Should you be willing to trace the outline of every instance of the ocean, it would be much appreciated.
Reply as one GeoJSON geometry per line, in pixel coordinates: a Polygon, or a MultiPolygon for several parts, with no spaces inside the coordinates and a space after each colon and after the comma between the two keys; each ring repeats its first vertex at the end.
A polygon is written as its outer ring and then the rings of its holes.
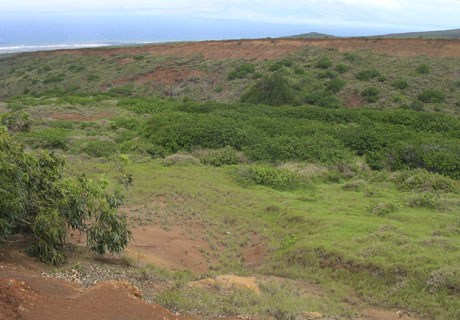
{"type": "Polygon", "coordinates": [[[395,30],[362,29],[299,25],[255,22],[228,19],[202,18],[183,16],[165,16],[137,13],[124,14],[116,13],[94,14],[52,14],[48,13],[12,14],[0,13],[0,53],[74,48],[93,47],[116,45],[181,41],[215,40],[253,38],[278,37],[315,31],[329,34],[345,36],[378,34],[395,30]]]}

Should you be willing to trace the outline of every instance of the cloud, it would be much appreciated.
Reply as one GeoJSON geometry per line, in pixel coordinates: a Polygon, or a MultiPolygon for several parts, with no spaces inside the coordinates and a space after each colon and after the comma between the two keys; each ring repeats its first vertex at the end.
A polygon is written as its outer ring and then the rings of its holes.
{"type": "Polygon", "coordinates": [[[179,16],[187,16],[255,21],[290,24],[304,24],[358,26],[388,26],[411,30],[432,28],[453,28],[458,27],[458,16],[460,16],[460,0],[302,0],[167,0],[62,0],[16,0],[14,1],[0,1],[0,15],[8,11],[25,12],[36,14],[41,12],[58,13],[127,14],[149,14],[179,16]]]}

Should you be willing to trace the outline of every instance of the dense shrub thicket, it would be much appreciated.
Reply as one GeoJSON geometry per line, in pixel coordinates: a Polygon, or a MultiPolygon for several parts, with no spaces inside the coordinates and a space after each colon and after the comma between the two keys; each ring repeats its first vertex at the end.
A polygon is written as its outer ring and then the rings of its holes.
{"type": "Polygon", "coordinates": [[[150,113],[151,117],[132,129],[146,143],[150,144],[157,155],[167,155],[181,150],[192,151],[197,148],[218,149],[229,146],[238,151],[242,151],[250,160],[257,161],[279,162],[289,160],[301,160],[325,163],[337,163],[350,160],[354,155],[364,156],[368,164],[375,169],[387,168],[396,170],[422,168],[455,178],[460,178],[460,119],[451,115],[399,109],[381,111],[369,109],[331,109],[309,106],[284,106],[280,107],[248,104],[222,104],[214,102],[201,103],[168,101],[153,99],[128,98],[120,100],[119,105],[140,114],[150,113]]]}
{"type": "MultiPolygon", "coordinates": [[[[107,252],[117,253],[127,246],[130,237],[125,218],[119,217],[116,213],[117,208],[122,204],[122,199],[119,195],[106,192],[106,183],[93,181],[82,176],[75,180],[62,178],[61,173],[64,166],[64,161],[55,155],[44,152],[36,156],[25,153],[20,145],[13,142],[5,131],[0,126],[0,239],[6,237],[11,234],[22,233],[30,236],[31,240],[27,250],[30,255],[37,256],[42,262],[57,264],[64,262],[65,258],[63,250],[66,244],[66,235],[70,229],[86,233],[88,247],[99,254],[107,252]]],[[[129,178],[119,180],[129,182],[129,178]]]]}

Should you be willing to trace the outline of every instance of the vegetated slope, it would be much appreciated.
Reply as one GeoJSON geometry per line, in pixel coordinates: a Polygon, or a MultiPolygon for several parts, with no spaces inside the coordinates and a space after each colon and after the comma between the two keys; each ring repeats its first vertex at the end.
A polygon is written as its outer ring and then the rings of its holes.
{"type": "MultiPolygon", "coordinates": [[[[134,178],[133,188],[126,193],[126,214],[134,235],[140,235],[132,248],[136,260],[152,258],[152,252],[162,253],[170,238],[177,242],[169,249],[181,254],[173,264],[201,271],[211,270],[216,274],[258,274],[282,277],[269,285],[261,286],[263,296],[247,293],[223,294],[215,288],[210,292],[184,284],[192,276],[185,272],[173,276],[152,266],[139,271],[140,279],[153,279],[156,275],[177,281],[166,291],[153,296],[152,300],[173,311],[202,313],[209,316],[234,314],[271,316],[283,314],[285,320],[300,317],[303,311],[316,311],[333,318],[353,318],[362,304],[406,310],[425,319],[457,319],[460,308],[458,277],[460,246],[458,188],[459,160],[459,118],[453,115],[406,110],[334,109],[310,106],[275,106],[165,100],[150,98],[126,98],[105,93],[94,96],[56,96],[51,94],[37,98],[23,96],[11,99],[6,103],[12,113],[4,118],[16,140],[26,144],[30,150],[50,149],[68,157],[67,177],[85,172],[89,178],[103,174],[115,186],[114,159],[121,153],[128,154],[133,161],[126,169],[134,178]],[[316,284],[325,290],[326,301],[311,299],[300,294],[297,287],[287,286],[284,277],[316,284]],[[31,126],[22,126],[24,111],[30,112],[31,126]],[[162,238],[164,243],[149,240],[150,233],[162,238]],[[176,244],[188,240],[193,251],[176,244]],[[262,253],[253,260],[250,252],[257,249],[262,253]],[[194,263],[202,261],[199,269],[194,263]]],[[[89,268],[81,275],[95,271],[89,268]]]]}
{"type": "Polygon", "coordinates": [[[421,32],[399,33],[383,35],[381,36],[383,37],[400,38],[446,38],[459,39],[460,37],[460,29],[454,29],[450,30],[430,31],[425,32],[421,32]]]}
{"type": "Polygon", "coordinates": [[[320,40],[294,40],[278,39],[188,43],[102,49],[68,50],[18,55],[0,60],[0,98],[23,94],[38,94],[48,91],[84,94],[88,93],[109,92],[116,94],[180,98],[187,97],[197,101],[215,100],[225,102],[236,102],[252,87],[273,73],[279,73],[291,88],[297,104],[311,104],[330,107],[346,106],[350,107],[395,108],[406,108],[457,113],[460,103],[460,65],[457,58],[431,58],[422,55],[438,51],[447,57],[450,52],[460,56],[460,41],[431,42],[427,40],[332,39],[320,40]],[[400,51],[393,55],[381,54],[375,52],[390,52],[395,49],[400,51]]]}

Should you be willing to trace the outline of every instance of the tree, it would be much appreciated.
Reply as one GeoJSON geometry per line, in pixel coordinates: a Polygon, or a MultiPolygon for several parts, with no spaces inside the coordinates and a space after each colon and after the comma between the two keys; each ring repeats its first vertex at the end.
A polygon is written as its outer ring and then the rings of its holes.
{"type": "MultiPolygon", "coordinates": [[[[27,235],[30,241],[27,251],[30,255],[36,256],[45,263],[60,264],[64,262],[66,257],[63,252],[66,242],[67,233],[71,230],[77,230],[86,233],[88,249],[102,255],[107,252],[114,253],[119,253],[126,247],[132,235],[127,228],[126,218],[117,215],[117,208],[124,202],[119,192],[110,193],[106,190],[107,182],[92,180],[81,174],[77,179],[63,178],[61,173],[65,165],[64,160],[54,154],[43,151],[37,156],[26,153],[23,147],[13,141],[4,128],[0,127],[0,238],[4,238],[9,235],[18,233],[27,235]]],[[[121,184],[128,185],[132,182],[131,176],[123,174],[122,169],[128,159],[122,157],[122,163],[115,169],[122,174],[117,178],[121,184]]]]}

